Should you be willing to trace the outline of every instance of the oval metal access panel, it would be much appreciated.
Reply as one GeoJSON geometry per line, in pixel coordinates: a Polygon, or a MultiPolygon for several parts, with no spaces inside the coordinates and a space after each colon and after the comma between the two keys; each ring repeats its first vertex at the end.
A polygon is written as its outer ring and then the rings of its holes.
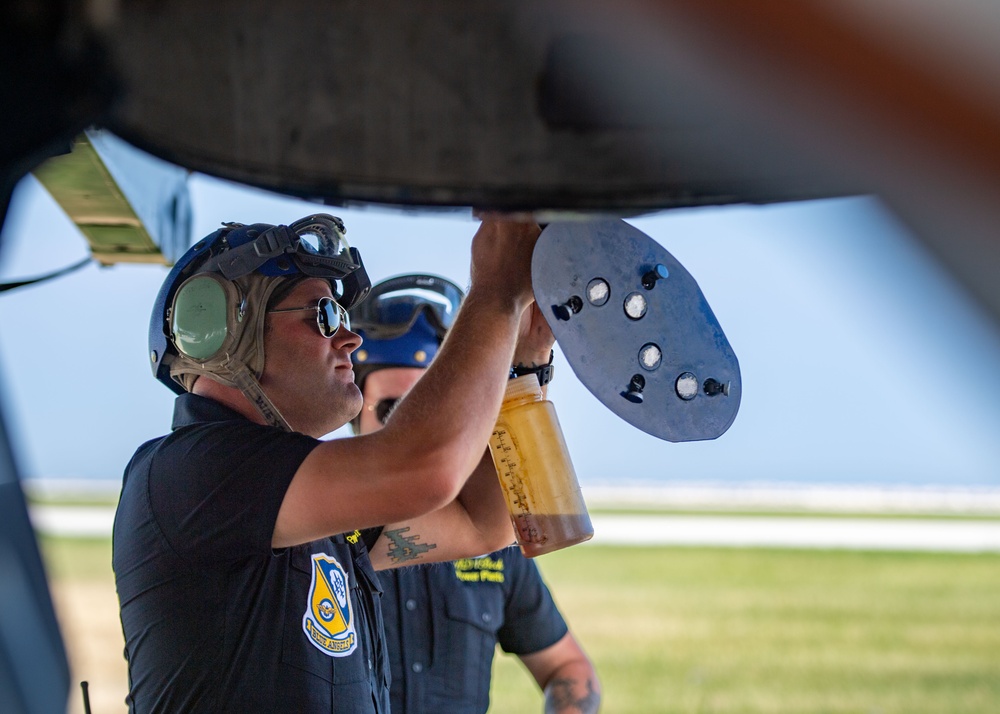
{"type": "Polygon", "coordinates": [[[621,220],[551,223],[542,232],[532,257],[532,280],[535,297],[576,377],[609,409],[630,424],[654,436],[672,442],[716,439],[732,425],[739,408],[742,388],[738,360],[719,323],[693,276],[665,249],[641,231],[621,220]]]}

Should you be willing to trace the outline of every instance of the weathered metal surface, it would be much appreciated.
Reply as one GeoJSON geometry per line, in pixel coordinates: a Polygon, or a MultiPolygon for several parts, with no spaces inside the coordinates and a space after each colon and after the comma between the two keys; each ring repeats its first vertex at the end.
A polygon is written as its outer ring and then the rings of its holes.
{"type": "Polygon", "coordinates": [[[736,417],[742,394],[740,368],[734,352],[695,279],[671,254],[647,235],[623,221],[561,222],[545,227],[532,256],[532,281],[535,297],[562,350],[580,381],[610,410],[629,423],[650,434],[674,442],[713,439],[724,433],[736,417]]]}

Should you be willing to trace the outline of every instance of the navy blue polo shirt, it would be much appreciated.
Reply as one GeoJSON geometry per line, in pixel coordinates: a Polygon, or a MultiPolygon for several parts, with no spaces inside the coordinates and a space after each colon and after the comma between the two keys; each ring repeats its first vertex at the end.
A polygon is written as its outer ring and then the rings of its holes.
{"type": "Polygon", "coordinates": [[[127,467],[115,520],[113,561],[129,670],[128,706],[132,712],[388,712],[388,673],[381,622],[378,581],[367,554],[379,531],[353,532],[274,552],[271,546],[272,531],[286,490],[300,464],[319,442],[309,436],[255,424],[213,400],[185,393],[176,402],[172,434],[143,444],[127,467]]]}
{"type": "Polygon", "coordinates": [[[488,709],[492,663],[497,643],[508,653],[519,655],[535,653],[558,642],[569,630],[534,562],[524,557],[514,546],[483,557],[379,571],[383,591],[382,608],[391,665],[391,711],[395,714],[439,713],[464,714],[484,713],[488,709]]]}

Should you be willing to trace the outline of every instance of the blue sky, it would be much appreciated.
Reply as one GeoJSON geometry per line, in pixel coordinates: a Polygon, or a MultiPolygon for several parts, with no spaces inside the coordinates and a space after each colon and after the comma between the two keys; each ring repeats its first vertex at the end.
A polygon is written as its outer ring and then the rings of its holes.
{"type": "MultiPolygon", "coordinates": [[[[768,206],[684,209],[629,220],[679,258],[700,285],[740,359],[744,394],[740,412],[728,432],[715,441],[679,444],[660,441],[620,421],[581,385],[557,351],[557,376],[549,389],[582,483],[697,481],[979,485],[1000,486],[1000,331],[879,202],[867,197],[768,206]]],[[[0,295],[0,397],[23,475],[31,477],[117,478],[137,445],[168,430],[173,395],[152,378],[145,356],[149,308],[167,270],[162,266],[90,266],[67,277],[0,295]]],[[[321,209],[344,217],[351,243],[359,248],[374,280],[407,271],[432,271],[466,285],[470,239],[477,225],[468,211],[411,213],[375,208],[331,209],[195,175],[191,184],[196,237],[210,233],[222,220],[288,222],[321,209]]],[[[0,280],[27,277],[65,266],[87,254],[83,237],[31,176],[20,185],[4,233],[0,280]]]]}

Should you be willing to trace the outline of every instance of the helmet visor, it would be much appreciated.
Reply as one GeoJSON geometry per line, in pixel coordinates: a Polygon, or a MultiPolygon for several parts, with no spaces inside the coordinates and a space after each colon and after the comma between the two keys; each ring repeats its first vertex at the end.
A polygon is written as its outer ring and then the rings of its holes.
{"type": "Polygon", "coordinates": [[[373,339],[391,339],[407,333],[422,312],[442,339],[453,322],[465,294],[451,281],[436,276],[414,275],[389,279],[374,286],[366,299],[351,311],[352,323],[373,339]]]}

